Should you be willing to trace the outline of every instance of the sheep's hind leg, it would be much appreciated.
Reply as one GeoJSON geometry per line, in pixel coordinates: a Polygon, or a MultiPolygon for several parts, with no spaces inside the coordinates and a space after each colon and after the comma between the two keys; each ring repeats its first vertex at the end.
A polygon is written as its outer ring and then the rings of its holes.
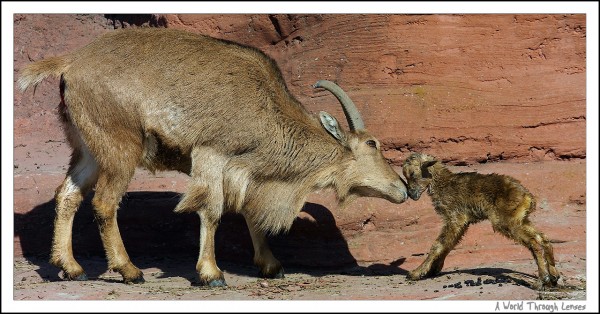
{"type": "Polygon", "coordinates": [[[56,205],[56,214],[54,222],[54,231],[50,259],[51,264],[61,268],[63,272],[63,279],[68,280],[87,280],[87,276],[83,269],[73,256],[72,243],[72,231],[74,216],[85,196],[96,182],[97,178],[97,165],[94,159],[84,147],[75,147],[72,155],[69,169],[66,177],[61,185],[57,188],[55,197],[56,205]]]}
{"type": "Polygon", "coordinates": [[[543,286],[547,287],[556,285],[560,276],[556,270],[554,264],[553,251],[548,240],[541,234],[526,220],[522,225],[515,225],[511,231],[511,233],[517,241],[528,248],[532,254],[538,267],[538,272],[539,278],[543,286]],[[547,258],[550,254],[551,258],[547,258]]]}
{"type": "Polygon", "coordinates": [[[123,276],[124,283],[144,283],[143,273],[131,262],[124,246],[119,230],[117,222],[117,211],[118,205],[122,197],[126,190],[135,168],[131,168],[129,171],[122,169],[124,171],[100,171],[96,192],[92,202],[94,206],[95,216],[100,232],[101,237],[107,258],[109,268],[118,272],[123,276]]]}

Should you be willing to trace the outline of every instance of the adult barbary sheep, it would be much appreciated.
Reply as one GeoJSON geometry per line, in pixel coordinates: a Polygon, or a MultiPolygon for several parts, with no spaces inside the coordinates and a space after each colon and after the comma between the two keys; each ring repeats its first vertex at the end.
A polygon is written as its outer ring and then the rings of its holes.
{"type": "Polygon", "coordinates": [[[84,280],[88,277],[73,256],[71,243],[73,217],[84,196],[95,186],[96,190],[92,201],[109,267],[122,275],[125,282],[143,282],[143,274],[129,259],[117,226],[116,211],[137,166],[152,170],[177,170],[191,175],[190,184],[176,208],[175,212],[197,212],[201,219],[199,259],[196,266],[201,283],[212,286],[226,285],[223,274],[216,264],[214,250],[214,237],[218,222],[224,211],[239,212],[245,217],[255,250],[254,261],[265,277],[283,277],[283,268],[268,247],[264,233],[287,231],[303,205],[308,194],[317,189],[332,188],[342,203],[359,196],[379,197],[400,204],[407,198],[405,183],[383,158],[378,141],[366,131],[354,105],[338,86],[328,81],[318,81],[315,87],[327,88],[338,97],[349,114],[350,132],[343,130],[331,115],[321,111],[319,117],[322,125],[290,94],[280,71],[275,62],[257,49],[187,32],[165,29],[129,29],[110,32],[73,53],[36,62],[24,68],[18,81],[21,90],[36,85],[48,76],[60,77],[60,116],[73,152],[66,177],[56,192],[56,214],[50,262],[63,269],[65,279],[84,280]]]}
{"type": "Polygon", "coordinates": [[[427,188],[436,212],[443,217],[443,226],[440,234],[432,246],[428,255],[424,262],[414,270],[409,272],[408,278],[414,280],[436,275],[442,270],[445,258],[460,240],[470,224],[489,219],[494,230],[525,246],[531,251],[538,267],[539,277],[544,286],[555,286],[560,276],[556,269],[552,246],[544,234],[536,230],[532,225],[528,217],[536,208],[534,196],[514,178],[500,174],[453,173],[431,156],[414,152],[403,163],[403,173],[407,181],[409,196],[416,201],[427,188]]]}

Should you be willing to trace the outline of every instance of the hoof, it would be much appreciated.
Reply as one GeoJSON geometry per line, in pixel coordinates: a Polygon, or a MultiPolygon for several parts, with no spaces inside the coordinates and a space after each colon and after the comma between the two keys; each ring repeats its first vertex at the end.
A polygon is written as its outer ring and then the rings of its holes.
{"type": "Polygon", "coordinates": [[[270,274],[266,274],[261,271],[260,273],[259,271],[259,275],[261,278],[274,279],[282,279],[285,277],[284,274],[284,270],[285,269],[281,268],[277,272],[270,274]]]}
{"type": "Polygon", "coordinates": [[[66,272],[64,272],[64,275],[63,280],[68,281],[87,281],[88,279],[88,277],[86,273],[83,273],[79,275],[75,276],[71,276],[66,274],[66,272]]]}
{"type": "Polygon", "coordinates": [[[555,276],[551,275],[550,276],[550,280],[554,287],[555,286],[557,285],[559,278],[560,280],[560,275],[555,276]]]}
{"type": "Polygon", "coordinates": [[[223,287],[227,286],[227,285],[224,279],[214,279],[205,284],[206,286],[213,287],[223,287]]]}
{"type": "Polygon", "coordinates": [[[415,270],[408,272],[407,277],[409,280],[413,280],[415,281],[427,278],[431,278],[434,277],[440,273],[441,269],[441,265],[435,268],[430,268],[429,270],[423,271],[419,269],[421,268],[416,268],[415,270]]]}
{"type": "Polygon", "coordinates": [[[145,283],[145,278],[144,280],[143,276],[141,276],[128,280],[124,280],[124,283],[129,284],[141,284],[145,283]]]}
{"type": "Polygon", "coordinates": [[[541,279],[543,287],[553,287],[557,286],[558,281],[559,277],[551,276],[553,275],[550,275],[543,277],[542,280],[541,279]]]}
{"type": "Polygon", "coordinates": [[[425,276],[420,274],[412,272],[409,272],[406,277],[407,277],[407,279],[415,281],[422,279],[425,276]]]}
{"type": "Polygon", "coordinates": [[[278,279],[282,279],[286,276],[284,276],[284,271],[282,267],[279,271],[279,272],[276,273],[273,278],[278,279]]]}

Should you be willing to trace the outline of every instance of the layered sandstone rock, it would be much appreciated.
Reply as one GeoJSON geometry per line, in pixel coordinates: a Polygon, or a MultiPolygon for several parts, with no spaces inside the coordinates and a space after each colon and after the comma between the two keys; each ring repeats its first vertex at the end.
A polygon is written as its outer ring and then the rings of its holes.
{"type": "MultiPolygon", "coordinates": [[[[276,60],[291,91],[312,112],[326,110],[345,123],[341,109],[332,94],[310,87],[318,79],[334,80],[346,90],[361,111],[368,129],[382,141],[386,156],[397,166],[410,151],[425,151],[453,165],[467,164],[471,170],[493,171],[518,177],[539,199],[540,208],[534,219],[552,238],[570,242],[556,246],[556,255],[572,253],[585,258],[586,56],[586,34],[585,15],[286,15],[16,15],[14,19],[14,79],[25,64],[47,57],[66,53],[83,46],[102,34],[123,27],[172,27],[210,35],[257,47],[276,60]],[[477,164],[497,160],[513,160],[520,163],[477,164]]],[[[420,253],[424,253],[439,230],[439,220],[427,200],[394,205],[382,200],[360,199],[349,208],[338,208],[331,193],[318,193],[309,198],[310,204],[300,214],[290,234],[274,241],[274,252],[285,262],[332,266],[357,261],[378,262],[407,257],[407,265],[418,265],[420,253]]],[[[14,175],[15,255],[47,255],[50,245],[53,212],[52,193],[64,177],[70,153],[56,115],[59,99],[57,79],[50,79],[39,85],[35,92],[20,93],[14,86],[14,175]]],[[[147,254],[158,255],[162,251],[196,254],[198,217],[172,214],[179,192],[185,191],[186,177],[169,173],[152,176],[140,171],[134,179],[118,216],[122,232],[131,255],[147,254]]],[[[457,265],[488,263],[508,250],[529,260],[528,252],[515,251],[509,240],[502,241],[483,225],[466,238],[463,245],[480,247],[462,261],[452,260],[457,265]]],[[[225,218],[217,253],[219,257],[244,258],[251,264],[251,246],[242,220],[225,218]]],[[[88,199],[76,217],[74,237],[76,254],[103,254],[88,199]]]]}
{"type": "MultiPolygon", "coordinates": [[[[454,164],[514,159],[521,161],[585,158],[586,85],[586,28],[584,15],[346,15],[336,14],[308,15],[193,15],[15,15],[15,74],[25,63],[45,57],[64,53],[84,45],[100,34],[122,27],[156,26],[178,28],[226,39],[259,48],[277,61],[292,92],[312,112],[326,110],[341,118],[342,112],[332,95],[326,92],[312,89],[311,85],[318,79],[330,79],[341,85],[355,101],[365,120],[368,129],[383,141],[387,157],[397,164],[410,150],[426,151],[454,164]]],[[[36,141],[55,143],[62,139],[53,113],[58,102],[57,82],[42,84],[36,95],[15,93],[15,145],[28,141],[19,134],[40,134],[36,141]]]]}

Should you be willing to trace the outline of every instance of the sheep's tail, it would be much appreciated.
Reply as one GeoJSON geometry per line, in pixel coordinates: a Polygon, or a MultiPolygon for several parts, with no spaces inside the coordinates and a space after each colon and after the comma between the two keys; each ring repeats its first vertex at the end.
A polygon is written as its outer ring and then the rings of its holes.
{"type": "Polygon", "coordinates": [[[530,202],[529,213],[533,212],[535,211],[537,207],[536,200],[534,196],[530,194],[529,197],[530,202]]]}
{"type": "Polygon", "coordinates": [[[51,58],[44,59],[28,65],[22,70],[17,83],[21,91],[25,91],[29,86],[37,86],[42,81],[49,76],[60,77],[68,68],[70,63],[66,57],[49,57],[51,58]]]}
{"type": "Polygon", "coordinates": [[[520,205],[516,208],[517,214],[518,219],[521,221],[526,218],[532,213],[536,210],[536,201],[534,196],[530,193],[526,193],[523,198],[520,205]]]}

